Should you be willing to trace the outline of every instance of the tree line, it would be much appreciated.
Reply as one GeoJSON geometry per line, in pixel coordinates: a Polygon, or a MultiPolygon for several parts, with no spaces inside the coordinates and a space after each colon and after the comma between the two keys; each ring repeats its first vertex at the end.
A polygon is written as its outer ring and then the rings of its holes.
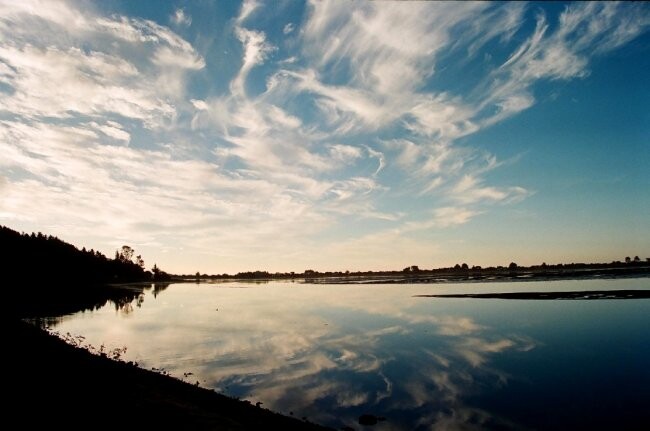
{"type": "Polygon", "coordinates": [[[3,275],[12,279],[39,289],[43,288],[43,284],[60,283],[67,288],[106,283],[117,283],[142,281],[163,280],[170,277],[154,265],[153,271],[146,271],[144,261],[140,255],[135,255],[135,250],[127,245],[116,251],[115,258],[111,259],[98,251],[84,248],[80,249],[54,236],[41,233],[20,233],[4,226],[0,226],[0,261],[3,265],[3,275]]]}
{"type": "MultiPolygon", "coordinates": [[[[114,258],[110,259],[99,251],[80,249],[56,237],[39,233],[21,233],[4,226],[0,226],[0,258],[4,275],[36,287],[48,282],[63,282],[69,287],[81,285],[143,281],[169,281],[172,277],[154,264],[151,270],[146,270],[144,260],[132,247],[125,245],[120,249],[116,250],[114,258]]],[[[199,273],[174,276],[185,279],[276,279],[350,277],[402,276],[415,277],[426,275],[436,276],[453,275],[483,275],[513,273],[540,273],[587,270],[592,269],[646,267],[650,266],[650,258],[641,259],[636,256],[609,263],[591,263],[545,264],[526,266],[520,266],[513,262],[506,266],[483,267],[464,263],[449,267],[422,269],[415,265],[409,266],[401,270],[385,271],[332,271],[320,272],[309,268],[303,272],[270,272],[261,270],[241,272],[231,275],[226,273],[209,275],[199,273]]]]}
{"type": "Polygon", "coordinates": [[[622,261],[613,261],[609,263],[564,263],[552,264],[542,263],[538,265],[522,266],[512,261],[508,265],[483,267],[478,265],[469,266],[467,263],[457,264],[453,266],[428,269],[423,269],[416,265],[406,267],[401,270],[371,271],[327,271],[321,272],[312,269],[308,269],[302,272],[272,272],[261,270],[239,272],[235,274],[209,274],[197,272],[193,274],[184,274],[178,275],[179,278],[186,279],[252,280],[293,279],[332,278],[386,277],[458,276],[463,275],[503,275],[528,273],[539,274],[558,273],[591,270],[649,268],[650,264],[650,258],[641,259],[637,255],[633,258],[627,257],[622,261]]]}

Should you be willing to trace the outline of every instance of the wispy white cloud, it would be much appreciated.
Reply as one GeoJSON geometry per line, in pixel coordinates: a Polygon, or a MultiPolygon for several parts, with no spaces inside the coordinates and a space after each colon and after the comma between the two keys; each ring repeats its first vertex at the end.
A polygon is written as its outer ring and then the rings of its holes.
{"type": "Polygon", "coordinates": [[[284,26],[283,31],[283,32],[286,36],[287,35],[293,32],[295,28],[295,25],[292,23],[288,23],[284,26]]]}
{"type": "Polygon", "coordinates": [[[307,206],[283,194],[284,190],[266,180],[244,175],[234,176],[207,162],[190,160],[174,160],[164,152],[142,150],[120,146],[103,145],[101,136],[86,128],[36,125],[32,126],[3,122],[0,128],[0,148],[6,156],[2,161],[3,170],[20,173],[23,179],[14,179],[3,191],[3,212],[6,219],[23,219],[39,224],[42,207],[47,209],[48,226],[75,226],[74,235],[94,237],[109,243],[127,240],[137,246],[160,237],[160,232],[168,232],[181,239],[182,245],[195,251],[209,252],[215,240],[232,253],[239,254],[258,247],[259,241],[278,242],[277,229],[284,224],[285,238],[299,237],[328,221],[307,206]],[[225,223],[232,228],[225,231],[219,227],[225,223]]]}
{"type": "Polygon", "coordinates": [[[64,2],[54,9],[47,5],[12,2],[3,6],[4,12],[0,21],[0,31],[9,36],[0,50],[0,59],[7,67],[6,81],[13,91],[11,95],[3,97],[4,110],[28,118],[43,117],[72,118],[76,115],[99,117],[112,114],[141,121],[149,128],[171,121],[176,115],[175,101],[183,96],[185,71],[201,69],[206,64],[188,43],[167,29],[153,22],[122,17],[106,18],[94,15],[86,11],[77,11],[64,2]],[[155,55],[141,57],[124,55],[135,48],[150,48],[155,55]],[[34,27],[33,21],[40,22],[42,26],[34,27]]]}
{"type": "Polygon", "coordinates": [[[305,39],[308,54],[313,55],[322,67],[347,61],[353,68],[352,83],[375,93],[395,95],[400,92],[412,93],[434,70],[436,56],[450,41],[450,32],[453,26],[486,8],[486,4],[474,3],[440,4],[414,3],[408,7],[395,3],[362,3],[351,9],[348,5],[332,2],[313,2],[310,17],[305,28],[305,39]]]}
{"type": "Polygon", "coordinates": [[[472,210],[460,207],[442,207],[444,208],[439,208],[434,211],[434,215],[433,222],[436,227],[445,227],[464,224],[470,220],[475,216],[479,214],[476,210],[472,210]]]}
{"type": "MultiPolygon", "coordinates": [[[[290,96],[320,85],[310,72],[297,72],[283,71],[274,74],[268,79],[266,92],[254,97],[247,96],[245,89],[249,71],[263,62],[267,54],[276,49],[266,42],[266,36],[263,32],[249,30],[241,24],[235,31],[244,49],[243,63],[237,75],[230,83],[231,95],[193,104],[201,111],[196,114],[193,123],[200,127],[217,126],[228,146],[217,149],[214,153],[223,160],[235,158],[245,164],[248,172],[253,172],[288,188],[290,192],[305,199],[325,214],[356,214],[362,217],[379,215],[372,203],[372,195],[375,191],[385,189],[375,179],[352,174],[346,178],[330,179],[327,175],[355,165],[370,156],[382,160],[376,172],[381,170],[383,162],[380,153],[363,147],[328,142],[328,136],[316,126],[304,123],[297,113],[291,113],[281,107],[290,96]]],[[[242,15],[247,9],[246,4],[242,10],[242,15]]]]}
{"type": "Polygon", "coordinates": [[[634,39],[650,27],[650,13],[638,5],[630,3],[606,2],[587,2],[568,5],[558,19],[557,25],[552,28],[543,12],[538,13],[534,31],[493,74],[491,83],[480,107],[495,106],[499,108],[496,114],[483,120],[485,125],[492,124],[532,106],[535,101],[531,89],[532,85],[539,80],[566,80],[574,78],[583,78],[589,74],[588,66],[592,57],[606,53],[634,39]]]}
{"type": "Polygon", "coordinates": [[[48,14],[65,14],[64,6],[59,12],[45,10],[36,18],[55,26],[49,45],[39,46],[42,30],[28,32],[24,22],[35,18],[22,10],[3,15],[3,24],[22,25],[22,38],[0,48],[3,79],[14,91],[2,95],[4,112],[16,117],[2,122],[3,168],[13,173],[3,189],[3,220],[22,220],[43,229],[42,208],[47,208],[47,223],[55,234],[74,224],[76,232],[65,237],[89,237],[106,245],[115,241],[157,245],[164,250],[171,246],[163,239],[170,233],[194,254],[212,252],[215,242],[222,245],[230,259],[259,252],[259,244],[277,244],[274,254],[289,253],[294,246],[287,246],[287,241],[309,235],[336,221],[335,213],[374,216],[371,194],[383,187],[373,179],[355,175],[340,179],[317,178],[356,163],[369,155],[362,147],[328,142],[306,127],[300,117],[275,104],[271,96],[263,95],[256,100],[248,98],[244,89],[249,70],[261,64],[273,48],[265,42],[265,33],[240,27],[236,31],[245,49],[241,69],[233,79],[232,94],[222,98],[186,101],[185,75],[204,68],[205,60],[186,42],[167,29],[154,23],[116,16],[107,18],[85,11],[79,25],[63,30],[48,14]],[[145,144],[133,136],[144,132],[153,138],[184,109],[193,109],[198,130],[202,124],[218,125],[223,141],[206,160],[195,159],[195,153],[177,153],[178,145],[145,144]],[[66,38],[76,40],[84,31],[93,34],[85,49],[65,46],[66,38]],[[245,164],[239,169],[224,169],[221,164],[235,158],[245,164]],[[129,50],[147,55],[125,55],[129,50]],[[279,238],[277,231],[287,232],[279,238]]]}
{"type": "Polygon", "coordinates": [[[243,45],[244,50],[243,63],[238,75],[232,82],[231,87],[233,94],[240,96],[245,96],[245,89],[244,84],[251,69],[255,66],[260,64],[265,60],[269,53],[273,51],[275,47],[267,43],[265,34],[263,32],[251,30],[241,27],[237,27],[235,31],[237,37],[243,45]]]}
{"type": "Polygon", "coordinates": [[[239,15],[236,20],[237,23],[240,24],[244,22],[260,5],[257,0],[243,0],[239,15]]]}
{"type": "Polygon", "coordinates": [[[146,84],[135,83],[141,77],[136,68],[124,60],[100,53],[92,52],[87,54],[76,48],[65,50],[54,47],[40,48],[30,45],[19,47],[8,44],[0,48],[0,59],[13,69],[9,80],[14,93],[3,97],[4,110],[27,117],[43,116],[48,117],[69,118],[73,113],[92,116],[115,114],[139,120],[150,127],[175,115],[174,107],[164,99],[159,98],[153,88],[146,84]],[[130,85],[126,82],[132,80],[136,85],[130,85]],[[49,84],[56,81],[55,86],[49,84]]]}
{"type": "Polygon", "coordinates": [[[377,97],[368,91],[347,86],[328,85],[321,82],[318,78],[316,71],[312,69],[295,71],[281,71],[274,79],[275,86],[271,89],[274,94],[285,90],[290,87],[309,93],[316,97],[314,102],[324,115],[327,122],[335,134],[346,134],[367,128],[374,130],[396,119],[396,113],[388,106],[382,105],[377,97]]]}
{"type": "Polygon", "coordinates": [[[509,42],[512,38],[521,28],[524,23],[526,11],[528,7],[527,3],[523,2],[510,3],[507,7],[489,9],[465,24],[460,36],[459,46],[467,46],[467,51],[470,56],[476,55],[485,44],[495,39],[499,39],[500,42],[509,42]]]}
{"type": "MultiPolygon", "coordinates": [[[[248,261],[256,235],[301,258],[327,255],[332,262],[348,256],[376,268],[365,255],[387,263],[399,249],[405,259],[421,260],[438,253],[436,246],[413,237],[417,234],[461,227],[496,206],[520,202],[533,192],[517,184],[496,183],[489,174],[504,164],[470,137],[536,104],[536,82],[587,78],[592,59],[626,44],[650,27],[648,9],[633,3],[582,3],[569,5],[557,18],[527,4],[457,3],[310,2],[303,21],[279,19],[273,32],[260,18],[267,5],[246,0],[224,29],[227,42],[238,46],[226,58],[233,67],[229,75],[216,75],[214,64],[223,61],[201,45],[200,51],[171,28],[190,34],[198,24],[192,21],[193,7],[169,8],[164,18],[173,28],[145,19],[105,13],[87,3],[27,1],[0,1],[0,116],[3,138],[2,220],[31,219],[34,227],[45,223],[66,233],[67,217],[84,225],[107,224],[106,234],[139,237],[161,243],[171,229],[187,232],[183,239],[208,257],[212,242],[229,243],[231,260],[248,261]],[[443,71],[476,63],[489,46],[491,54],[461,90],[446,84],[443,71]],[[40,213],[22,195],[42,198],[40,213]],[[205,84],[219,80],[219,91],[205,84]],[[142,217],[129,216],[128,208],[135,209],[142,217]],[[238,241],[235,228],[247,233],[238,241]],[[63,199],[72,203],[62,208],[57,202],[63,199]],[[378,250],[395,250],[380,258],[378,250]],[[167,177],[159,172],[183,173],[167,177]],[[278,237],[286,229],[293,234],[278,237]]],[[[269,257],[273,254],[258,245],[255,256],[269,257]]]]}
{"type": "Polygon", "coordinates": [[[205,101],[201,100],[191,99],[190,102],[197,110],[208,110],[209,108],[208,104],[205,101]]]}
{"type": "Polygon", "coordinates": [[[358,158],[362,157],[362,152],[360,148],[352,146],[339,144],[335,144],[330,146],[329,152],[332,160],[339,163],[343,165],[352,163],[358,158]]]}
{"type": "Polygon", "coordinates": [[[474,203],[480,201],[493,201],[497,202],[519,200],[527,196],[529,193],[526,189],[519,187],[499,188],[487,186],[483,186],[477,178],[470,175],[465,175],[455,184],[451,190],[453,198],[458,201],[465,204],[474,203]]]}
{"type": "Polygon", "coordinates": [[[367,151],[370,156],[376,158],[378,162],[378,166],[373,174],[375,177],[383,170],[386,165],[384,154],[369,147],[370,146],[365,146],[365,147],[367,151]]]}
{"type": "Polygon", "coordinates": [[[186,13],[184,9],[180,8],[175,10],[173,15],[171,16],[171,20],[174,24],[178,25],[187,26],[191,25],[192,21],[192,17],[186,13]]]}
{"type": "Polygon", "coordinates": [[[480,211],[464,207],[443,207],[433,210],[427,218],[416,221],[408,221],[402,224],[396,231],[401,233],[427,230],[435,228],[439,229],[462,225],[468,222],[473,218],[480,215],[480,211]]]}
{"type": "Polygon", "coordinates": [[[408,113],[413,120],[406,120],[407,127],[416,133],[427,136],[433,136],[439,139],[452,140],[477,131],[478,127],[473,123],[471,119],[475,112],[472,109],[463,105],[459,100],[454,101],[449,99],[444,95],[439,95],[434,98],[427,98],[423,97],[409,109],[408,113]]]}
{"type": "Polygon", "coordinates": [[[100,124],[93,122],[89,123],[89,126],[116,140],[124,142],[128,144],[132,136],[126,131],[123,128],[120,124],[114,121],[108,121],[104,124],[100,124]]]}

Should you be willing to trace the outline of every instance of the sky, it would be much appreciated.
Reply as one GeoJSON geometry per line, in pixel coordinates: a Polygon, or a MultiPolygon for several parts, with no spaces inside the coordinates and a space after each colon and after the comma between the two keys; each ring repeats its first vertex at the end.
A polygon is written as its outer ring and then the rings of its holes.
{"type": "Polygon", "coordinates": [[[581,2],[575,3],[431,2],[165,1],[74,1],[0,0],[0,224],[23,232],[40,231],[109,255],[127,243],[151,265],[176,273],[232,273],[249,270],[286,271],[391,270],[413,265],[431,269],[463,263],[480,266],[623,260],[627,256],[650,257],[650,7],[648,3],[581,2]]]}

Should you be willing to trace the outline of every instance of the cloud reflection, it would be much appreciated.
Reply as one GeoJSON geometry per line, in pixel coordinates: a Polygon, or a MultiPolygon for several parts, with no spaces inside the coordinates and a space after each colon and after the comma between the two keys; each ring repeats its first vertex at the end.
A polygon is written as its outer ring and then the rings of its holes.
{"type": "Polygon", "coordinates": [[[56,330],[85,335],[90,343],[128,345],[128,360],[135,360],[145,367],[163,368],[177,377],[191,371],[201,384],[235,396],[263,402],[265,407],[334,426],[354,423],[361,412],[372,411],[389,418],[390,429],[411,429],[422,426],[451,430],[465,420],[479,426],[488,414],[466,404],[466,399],[484,389],[486,381],[507,382],[506,374],[490,367],[492,358],[507,351],[529,351],[535,347],[535,341],[521,335],[502,335],[484,323],[433,303],[415,300],[400,286],[375,286],[371,287],[282,285],[278,284],[240,289],[190,284],[174,286],[156,297],[150,296],[127,315],[108,309],[66,320],[56,330]]]}
{"type": "Polygon", "coordinates": [[[479,367],[485,364],[487,360],[487,355],[493,353],[499,353],[514,346],[515,342],[510,339],[504,338],[494,341],[490,341],[475,337],[468,337],[457,343],[457,351],[461,357],[465,359],[474,367],[479,367]]]}

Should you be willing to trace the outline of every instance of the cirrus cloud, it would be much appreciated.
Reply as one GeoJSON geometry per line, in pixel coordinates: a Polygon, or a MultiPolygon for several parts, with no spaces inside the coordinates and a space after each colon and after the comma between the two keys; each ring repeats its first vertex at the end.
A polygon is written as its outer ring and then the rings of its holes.
{"type": "MultiPolygon", "coordinates": [[[[224,51],[214,51],[216,33],[207,34],[197,18],[203,6],[169,7],[163,15],[170,27],[156,21],[105,10],[83,2],[0,1],[0,121],[2,132],[2,221],[22,229],[49,229],[54,233],[109,252],[115,239],[151,246],[156,259],[164,259],[153,246],[172,251],[180,241],[187,245],[187,261],[213,268],[218,255],[231,270],[244,270],[261,261],[267,269],[295,270],[325,258],[323,266],[334,269],[338,258],[360,269],[369,261],[360,251],[401,250],[411,259],[428,259],[441,248],[413,236],[457,229],[498,207],[517,204],[533,194],[529,186],[492,178],[506,164],[473,137],[537,104],[535,92],[539,83],[588,79],[592,63],[643,34],[650,24],[647,9],[632,3],[572,3],[556,15],[530,5],[478,3],[308,2],[302,15],[278,19],[266,4],[246,0],[220,29],[224,51]],[[444,80],[448,70],[461,71],[462,85],[444,80]],[[25,197],[38,195],[40,212],[25,197]],[[78,232],[72,225],[87,226],[78,232]]],[[[377,266],[389,265],[391,252],[377,252],[377,266]]],[[[169,257],[171,270],[188,269],[169,257]]]]}

